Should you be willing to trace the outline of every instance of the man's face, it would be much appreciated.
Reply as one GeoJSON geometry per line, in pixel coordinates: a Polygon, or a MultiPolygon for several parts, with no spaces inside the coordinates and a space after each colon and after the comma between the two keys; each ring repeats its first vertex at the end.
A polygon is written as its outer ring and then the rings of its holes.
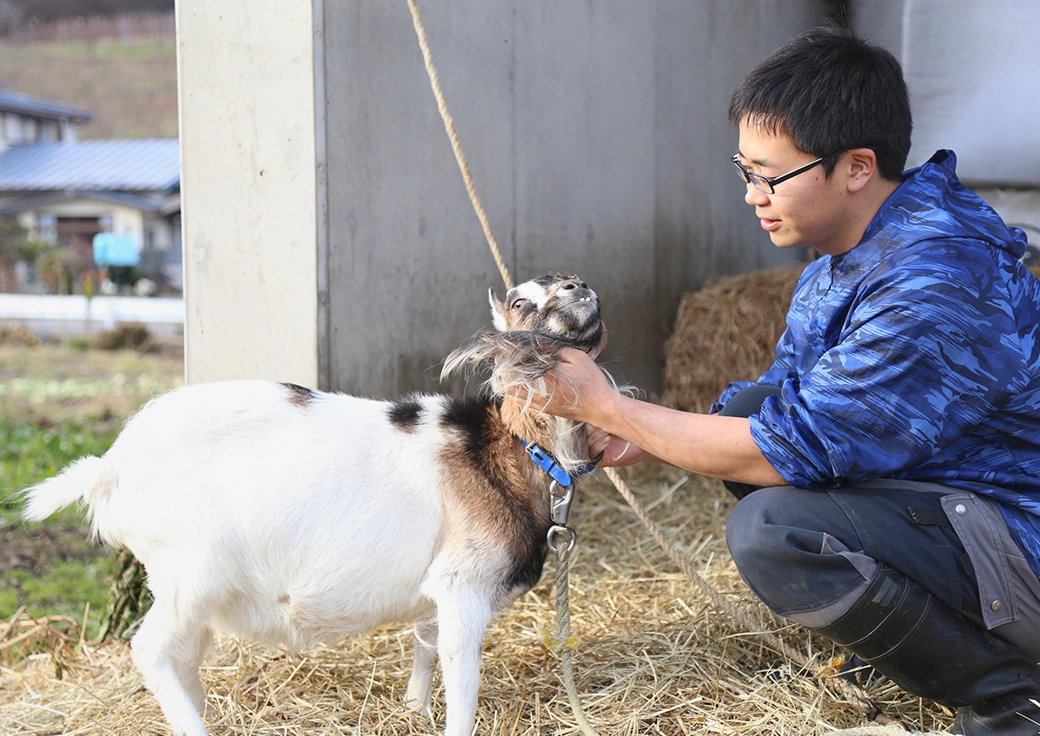
{"type": "MultiPolygon", "coordinates": [[[[763,229],[768,233],[774,245],[781,248],[812,247],[825,254],[836,255],[856,247],[865,223],[857,223],[848,211],[849,199],[841,156],[831,177],[826,177],[823,166],[818,166],[776,185],[774,194],[763,193],[750,184],[746,185],[745,201],[753,207],[763,229]]],[[[750,171],[769,177],[778,177],[813,161],[816,157],[798,150],[788,136],[774,134],[751,123],[745,119],[739,126],[738,160],[750,171]]]]}

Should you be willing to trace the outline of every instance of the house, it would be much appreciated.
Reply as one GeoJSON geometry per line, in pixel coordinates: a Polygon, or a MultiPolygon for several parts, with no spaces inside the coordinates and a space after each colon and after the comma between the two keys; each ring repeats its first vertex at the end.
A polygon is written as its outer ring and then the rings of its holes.
{"type": "MultiPolygon", "coordinates": [[[[0,219],[14,220],[28,231],[34,239],[57,245],[65,251],[70,270],[84,272],[96,266],[132,266],[134,276],[148,277],[164,291],[180,292],[182,285],[180,218],[180,156],[178,139],[102,140],[78,141],[75,126],[91,119],[89,113],[83,109],[0,89],[0,219]],[[109,262],[94,241],[100,236],[98,243],[118,242],[124,258],[109,262]]],[[[43,291],[38,275],[26,270],[21,288],[30,291],[43,291]]]]}
{"type": "Polygon", "coordinates": [[[91,121],[91,115],[87,110],[62,103],[33,97],[8,90],[0,90],[0,154],[12,145],[31,144],[53,142],[74,142],[76,138],[76,125],[91,121]]]}

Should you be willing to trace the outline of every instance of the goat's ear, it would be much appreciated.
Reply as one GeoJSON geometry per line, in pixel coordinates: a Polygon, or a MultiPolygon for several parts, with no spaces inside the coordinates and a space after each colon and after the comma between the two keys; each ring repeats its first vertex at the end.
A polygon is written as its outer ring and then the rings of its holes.
{"type": "Polygon", "coordinates": [[[488,294],[492,317],[494,327],[499,331],[505,332],[509,330],[506,314],[506,308],[504,303],[497,298],[493,289],[489,289],[488,294]]]}

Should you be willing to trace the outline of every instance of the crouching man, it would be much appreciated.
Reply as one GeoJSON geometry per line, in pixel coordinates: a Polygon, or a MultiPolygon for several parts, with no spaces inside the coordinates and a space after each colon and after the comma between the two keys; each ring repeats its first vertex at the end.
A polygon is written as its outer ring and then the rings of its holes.
{"type": "Polygon", "coordinates": [[[613,466],[653,459],[724,480],[739,500],[728,522],[727,538],[735,563],[748,585],[772,610],[841,644],[906,690],[956,709],[952,733],[974,736],[1036,736],[1040,731],[1040,320],[1040,283],[1019,262],[1027,240],[956,179],[954,152],[941,150],[920,167],[904,172],[912,125],[907,89],[897,59],[840,27],[826,24],[795,38],[753,69],[734,92],[728,114],[740,133],[733,164],[745,187],[745,199],[776,247],[813,249],[821,256],[807,266],[797,286],[773,365],[755,382],[730,384],[709,415],[677,411],[615,394],[590,359],[578,350],[566,351],[549,396],[534,399],[545,411],[592,424],[591,450],[613,466]]]}

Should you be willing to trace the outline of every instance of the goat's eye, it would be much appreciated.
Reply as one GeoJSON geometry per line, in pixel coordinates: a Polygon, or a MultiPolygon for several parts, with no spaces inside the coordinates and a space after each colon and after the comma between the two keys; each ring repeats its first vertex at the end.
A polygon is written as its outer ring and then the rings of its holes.
{"type": "Polygon", "coordinates": [[[518,298],[511,303],[510,308],[513,311],[517,311],[530,301],[525,298],[518,298]]]}

